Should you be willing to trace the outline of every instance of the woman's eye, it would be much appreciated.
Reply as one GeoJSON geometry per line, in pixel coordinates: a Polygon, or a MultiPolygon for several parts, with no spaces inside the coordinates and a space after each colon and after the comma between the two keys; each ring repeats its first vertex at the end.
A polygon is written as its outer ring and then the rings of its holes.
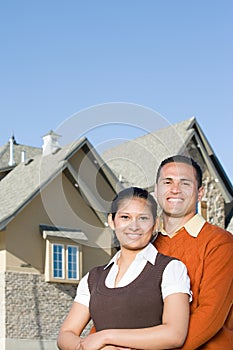
{"type": "Polygon", "coordinates": [[[126,220],[129,218],[127,215],[121,215],[121,219],[126,220]]]}
{"type": "Polygon", "coordinates": [[[139,220],[144,221],[149,220],[149,217],[145,216],[143,216],[139,218],[141,219],[139,220]]]}

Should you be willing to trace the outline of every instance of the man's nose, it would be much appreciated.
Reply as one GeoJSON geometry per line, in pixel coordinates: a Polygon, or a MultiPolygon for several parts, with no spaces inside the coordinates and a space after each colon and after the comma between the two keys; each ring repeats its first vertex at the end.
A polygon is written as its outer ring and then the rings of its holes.
{"type": "Polygon", "coordinates": [[[171,191],[175,193],[181,192],[180,191],[180,183],[178,182],[174,182],[171,187],[171,191]]]}

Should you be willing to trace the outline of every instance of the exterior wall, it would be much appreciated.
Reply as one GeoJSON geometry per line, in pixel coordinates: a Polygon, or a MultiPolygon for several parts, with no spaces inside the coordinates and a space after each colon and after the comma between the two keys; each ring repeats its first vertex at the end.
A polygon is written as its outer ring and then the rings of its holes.
{"type": "Polygon", "coordinates": [[[5,274],[4,272],[0,272],[0,349],[4,349],[5,350],[5,274]]]}
{"type": "Polygon", "coordinates": [[[207,221],[222,228],[225,228],[225,218],[224,203],[224,199],[216,185],[215,179],[211,178],[210,176],[206,176],[203,180],[203,184],[205,189],[205,194],[203,200],[207,201],[207,221]]]}
{"type": "Polygon", "coordinates": [[[6,270],[9,271],[27,272],[40,274],[44,272],[45,248],[45,242],[42,237],[39,230],[39,223],[50,223],[50,221],[38,195],[33,201],[18,214],[14,220],[10,222],[5,231],[6,237],[6,270]]]}
{"type": "MultiPolygon", "coordinates": [[[[42,274],[44,273],[45,254],[46,245],[38,226],[42,224],[82,229],[89,241],[82,241],[81,244],[85,244],[88,247],[92,248],[92,254],[85,257],[83,265],[84,271],[88,271],[90,266],[102,264],[109,260],[112,252],[111,242],[112,238],[111,234],[108,229],[102,226],[98,217],[69,182],[63,175],[62,182],[62,191],[59,192],[58,188],[61,184],[61,179],[57,179],[46,188],[46,193],[42,193],[42,201],[39,195],[31,201],[30,205],[24,208],[8,226],[3,233],[5,237],[6,257],[6,262],[5,269],[9,271],[17,271],[42,274]]],[[[3,262],[2,258],[0,264],[0,269],[3,262]]]]}
{"type": "Polygon", "coordinates": [[[0,251],[0,350],[52,350],[57,349],[56,342],[58,331],[63,320],[67,314],[73,301],[77,286],[67,283],[48,283],[44,281],[45,254],[46,244],[39,229],[40,224],[79,228],[87,235],[89,241],[80,243],[83,244],[83,275],[93,266],[103,264],[108,261],[112,253],[111,242],[112,238],[108,229],[103,226],[98,217],[83,199],[81,195],[71,184],[64,175],[51,183],[46,188],[46,197],[36,196],[8,225],[5,231],[1,232],[0,251]],[[44,200],[49,197],[50,201],[46,207],[44,200]],[[57,189],[62,184],[62,191],[57,189]]]}
{"type": "Polygon", "coordinates": [[[203,184],[205,191],[204,196],[201,200],[206,201],[207,206],[206,211],[207,216],[206,218],[209,223],[225,228],[225,205],[223,195],[222,197],[221,192],[218,188],[217,183],[210,173],[201,155],[199,150],[192,140],[187,147],[190,156],[192,156],[198,163],[201,167],[203,172],[203,184]]]}
{"type": "MultiPolygon", "coordinates": [[[[76,291],[76,285],[68,283],[46,283],[44,277],[46,242],[43,238],[39,228],[39,224],[81,229],[89,240],[76,243],[82,244],[83,259],[82,263],[83,271],[82,275],[89,271],[91,267],[106,263],[112,254],[112,234],[100,220],[99,216],[91,207],[80,189],[70,182],[68,177],[63,173],[55,179],[23,209],[13,219],[1,233],[0,240],[0,350],[52,350],[57,349],[56,340],[59,328],[70,308],[76,291]]],[[[95,169],[95,163],[91,163],[85,176],[85,185],[88,191],[91,187],[91,192],[104,198],[104,206],[101,215],[103,219],[107,206],[114,195],[114,190],[106,183],[106,179],[98,173],[96,181],[92,186],[87,182],[94,181],[95,169]]],[[[74,160],[72,166],[76,167],[79,160],[74,160]]],[[[88,326],[85,333],[89,330],[88,326]]]]}
{"type": "MultiPolygon", "coordinates": [[[[5,328],[5,336],[8,344],[18,343],[25,344],[47,343],[54,346],[60,326],[64,319],[73,301],[76,291],[76,285],[67,284],[45,283],[43,275],[24,273],[7,272],[5,278],[5,328]]],[[[43,346],[39,349],[45,349],[43,346]]],[[[4,337],[4,332],[1,333],[4,337]]]]}

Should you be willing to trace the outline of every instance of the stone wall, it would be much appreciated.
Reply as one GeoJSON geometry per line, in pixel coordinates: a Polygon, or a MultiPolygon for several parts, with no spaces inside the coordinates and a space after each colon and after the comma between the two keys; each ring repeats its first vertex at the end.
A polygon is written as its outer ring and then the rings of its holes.
{"type": "Polygon", "coordinates": [[[5,338],[26,339],[47,339],[52,340],[57,338],[59,328],[70,308],[76,292],[76,286],[69,284],[48,283],[44,281],[43,275],[39,275],[26,273],[7,272],[5,276],[5,331],[5,338]]]}
{"type": "Polygon", "coordinates": [[[215,179],[209,176],[205,176],[203,180],[203,184],[205,189],[205,192],[203,200],[207,201],[207,221],[223,228],[225,227],[225,216],[224,199],[220,191],[217,187],[217,185],[215,179]]]}
{"type": "Polygon", "coordinates": [[[192,140],[187,146],[188,155],[189,155],[201,166],[203,173],[203,185],[205,189],[204,198],[201,200],[206,201],[207,207],[207,221],[211,223],[219,226],[223,228],[225,227],[225,208],[224,199],[222,196],[215,178],[212,177],[209,171],[195,142],[192,140]]]}
{"type": "Polygon", "coordinates": [[[5,274],[6,273],[2,272],[0,274],[0,349],[2,349],[5,337],[5,298],[3,297],[5,294],[5,274]],[[2,341],[3,343],[1,343],[2,341]]]}

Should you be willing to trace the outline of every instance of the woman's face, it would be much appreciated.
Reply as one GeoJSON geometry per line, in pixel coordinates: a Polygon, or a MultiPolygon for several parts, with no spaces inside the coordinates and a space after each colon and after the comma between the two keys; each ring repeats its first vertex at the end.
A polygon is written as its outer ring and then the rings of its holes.
{"type": "Polygon", "coordinates": [[[117,237],[121,245],[121,249],[136,250],[140,250],[144,248],[149,242],[152,236],[154,229],[155,224],[154,221],[150,204],[146,200],[142,198],[132,197],[134,198],[125,199],[120,201],[114,220],[113,221],[110,213],[109,218],[109,223],[110,227],[114,230],[117,237]]]}

